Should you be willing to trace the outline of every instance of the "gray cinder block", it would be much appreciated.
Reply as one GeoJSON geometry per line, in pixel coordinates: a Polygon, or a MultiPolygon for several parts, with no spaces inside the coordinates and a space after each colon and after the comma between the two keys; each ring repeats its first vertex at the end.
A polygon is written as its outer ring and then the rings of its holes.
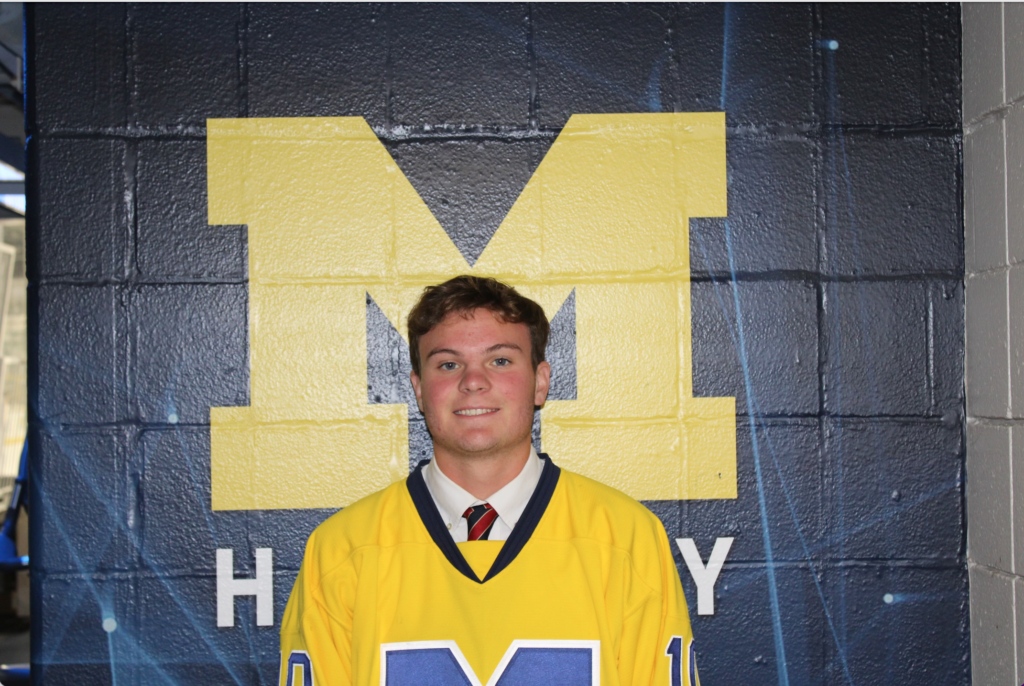
{"type": "Polygon", "coordinates": [[[1007,349],[1008,341],[1007,302],[1007,274],[1003,272],[994,272],[969,277],[966,281],[966,366],[967,412],[970,417],[1007,417],[1009,389],[1007,349]]]}
{"type": "Polygon", "coordinates": [[[1009,299],[1009,332],[1008,345],[1010,346],[1009,355],[1010,415],[1014,418],[1024,418],[1024,264],[1013,267],[1009,269],[1008,277],[1009,299]]]}
{"type": "Polygon", "coordinates": [[[1004,19],[1004,51],[1006,91],[1005,98],[1008,103],[1024,96],[1024,5],[1016,2],[1007,2],[1003,4],[1004,19]]]}
{"type": "Polygon", "coordinates": [[[964,148],[965,217],[967,247],[966,256],[968,273],[975,273],[1004,266],[1006,262],[1006,238],[1005,169],[1002,121],[990,121],[966,136],[964,148]]]}
{"type": "Polygon", "coordinates": [[[992,686],[1015,683],[1013,617],[1013,588],[1009,578],[995,575],[983,568],[971,567],[970,572],[971,655],[972,673],[972,682],[977,685],[992,686]]]}
{"type": "MultiPolygon", "coordinates": [[[[1010,264],[1024,263],[1024,108],[1017,106],[1010,109],[1007,113],[1004,125],[1006,141],[1007,227],[1008,256],[1010,264]]],[[[1024,64],[1019,71],[1024,74],[1024,64]]]]}
{"type": "Polygon", "coordinates": [[[984,113],[1003,103],[1002,8],[1000,3],[979,3],[963,3],[963,56],[964,120],[967,124],[984,113]]]}
{"type": "Polygon", "coordinates": [[[1008,427],[995,426],[973,423],[968,425],[967,485],[968,557],[973,562],[1010,572],[1012,551],[1011,531],[1010,436],[1008,427]]]}

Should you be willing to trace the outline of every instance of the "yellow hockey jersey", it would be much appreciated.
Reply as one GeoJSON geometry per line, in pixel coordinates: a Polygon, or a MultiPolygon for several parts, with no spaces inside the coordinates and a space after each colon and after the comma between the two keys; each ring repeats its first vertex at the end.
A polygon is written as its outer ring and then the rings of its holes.
{"type": "Polygon", "coordinates": [[[699,686],[686,604],[665,531],[657,518],[640,504],[620,492],[557,467],[543,454],[544,467],[539,484],[507,541],[453,542],[420,473],[424,462],[406,479],[362,500],[329,518],[311,534],[282,622],[280,686],[699,686]]]}

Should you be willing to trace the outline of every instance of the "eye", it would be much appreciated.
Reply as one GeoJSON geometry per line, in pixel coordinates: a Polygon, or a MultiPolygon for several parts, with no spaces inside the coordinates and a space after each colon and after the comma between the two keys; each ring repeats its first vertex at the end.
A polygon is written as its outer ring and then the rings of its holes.
{"type": "Polygon", "coordinates": [[[439,365],[439,369],[446,371],[452,371],[457,368],[457,364],[454,362],[444,362],[439,365]]]}
{"type": "Polygon", "coordinates": [[[494,364],[500,367],[507,366],[511,364],[511,360],[503,357],[499,357],[494,360],[494,364]]]}

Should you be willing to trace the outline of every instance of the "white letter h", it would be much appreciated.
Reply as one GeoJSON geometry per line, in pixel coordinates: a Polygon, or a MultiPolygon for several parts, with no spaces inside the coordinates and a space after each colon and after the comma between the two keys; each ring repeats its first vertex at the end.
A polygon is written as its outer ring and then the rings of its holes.
{"type": "Polygon", "coordinates": [[[273,551],[269,548],[259,548],[255,549],[256,565],[256,575],[254,579],[235,579],[234,574],[233,549],[217,549],[216,557],[217,627],[234,627],[234,597],[242,595],[256,595],[256,626],[273,626],[273,551]]]}

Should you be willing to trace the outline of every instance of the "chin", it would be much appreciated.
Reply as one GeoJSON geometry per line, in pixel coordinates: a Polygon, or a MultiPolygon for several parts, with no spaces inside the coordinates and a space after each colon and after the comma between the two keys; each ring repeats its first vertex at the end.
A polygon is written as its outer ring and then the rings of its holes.
{"type": "Polygon", "coordinates": [[[458,440],[442,442],[440,445],[450,453],[467,457],[484,456],[488,454],[502,449],[502,444],[494,439],[480,436],[477,440],[458,440]]]}
{"type": "Polygon", "coordinates": [[[459,444],[454,448],[460,453],[467,456],[483,456],[500,449],[500,445],[493,443],[465,443],[459,444]]]}

